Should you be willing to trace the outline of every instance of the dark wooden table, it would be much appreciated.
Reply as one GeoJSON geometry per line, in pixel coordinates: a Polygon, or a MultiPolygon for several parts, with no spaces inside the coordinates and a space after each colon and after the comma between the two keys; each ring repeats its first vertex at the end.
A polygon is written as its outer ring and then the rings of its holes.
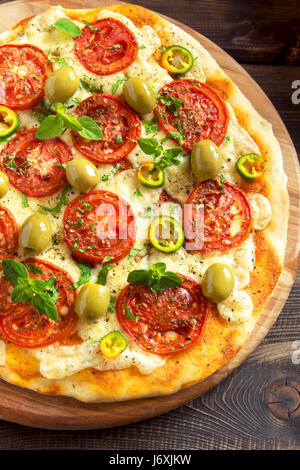
{"type": "MultiPolygon", "coordinates": [[[[222,383],[204,396],[168,414],[143,422],[125,427],[98,431],[62,432],[33,429],[5,422],[0,422],[0,449],[102,449],[117,450],[150,449],[156,450],[173,449],[300,449],[300,320],[298,314],[300,310],[300,276],[298,276],[287,302],[276,323],[258,349],[230,376],[222,383]]],[[[289,131],[299,155],[300,153],[300,105],[291,103],[292,82],[300,79],[300,17],[299,0],[191,0],[174,0],[170,2],[158,0],[145,0],[134,2],[174,18],[202,33],[229,53],[248,71],[270,98],[279,112],[289,131]]]]}

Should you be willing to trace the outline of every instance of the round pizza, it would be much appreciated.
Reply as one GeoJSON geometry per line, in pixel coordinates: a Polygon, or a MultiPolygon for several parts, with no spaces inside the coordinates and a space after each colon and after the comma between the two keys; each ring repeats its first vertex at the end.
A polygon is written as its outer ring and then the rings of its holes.
{"type": "Polygon", "coordinates": [[[270,124],[264,120],[207,51],[191,36],[155,13],[135,5],[124,4],[90,10],[71,10],[55,7],[22,22],[0,36],[0,377],[10,383],[45,394],[66,395],[87,402],[107,402],[170,394],[207,378],[237,354],[251,333],[281,274],[286,246],[289,203],[281,151],[270,124]]]}

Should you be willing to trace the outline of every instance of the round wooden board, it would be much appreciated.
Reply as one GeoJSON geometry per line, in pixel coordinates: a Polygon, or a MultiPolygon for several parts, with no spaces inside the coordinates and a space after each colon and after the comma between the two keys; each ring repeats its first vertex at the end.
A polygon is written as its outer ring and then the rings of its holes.
{"type": "MultiPolygon", "coordinates": [[[[42,395],[0,381],[0,418],[9,421],[25,425],[49,429],[90,429],[111,427],[131,423],[165,413],[202,394],[224,379],[230,373],[258,346],[277,318],[288,296],[296,274],[299,263],[300,233],[299,186],[299,165],[296,153],[288,133],[280,117],[270,101],[256,83],[239,64],[220,48],[200,34],[182,24],[166,17],[197,39],[212,55],[224,70],[240,88],[262,116],[273,125],[274,132],[282,148],[285,172],[288,176],[288,187],[290,199],[290,213],[287,248],[284,269],[274,293],[260,317],[253,332],[240,352],[224,366],[202,382],[168,396],[105,404],[85,404],[71,398],[42,395]]],[[[38,13],[53,5],[61,3],[67,8],[91,8],[116,4],[121,2],[105,0],[98,1],[84,0],[55,2],[49,1],[27,1],[23,0],[0,5],[0,31],[6,30],[24,18],[38,13]]]]}

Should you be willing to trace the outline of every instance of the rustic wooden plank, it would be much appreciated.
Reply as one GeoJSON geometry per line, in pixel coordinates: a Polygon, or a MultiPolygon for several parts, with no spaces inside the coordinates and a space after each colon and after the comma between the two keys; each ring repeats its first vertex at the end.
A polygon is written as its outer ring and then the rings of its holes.
{"type": "Polygon", "coordinates": [[[277,66],[250,64],[243,64],[243,66],[252,77],[261,87],[275,106],[287,127],[297,151],[298,155],[300,155],[300,103],[297,105],[292,103],[291,95],[294,90],[291,86],[295,80],[300,80],[300,71],[299,67],[285,66],[277,66]]]}
{"type": "Polygon", "coordinates": [[[187,24],[216,43],[234,57],[237,61],[247,63],[278,63],[300,65],[300,17],[299,0],[294,0],[287,1],[279,0],[201,0],[201,3],[197,0],[176,0],[176,7],[171,7],[169,2],[161,2],[161,0],[138,0],[130,3],[136,3],[157,11],[187,24]]]}

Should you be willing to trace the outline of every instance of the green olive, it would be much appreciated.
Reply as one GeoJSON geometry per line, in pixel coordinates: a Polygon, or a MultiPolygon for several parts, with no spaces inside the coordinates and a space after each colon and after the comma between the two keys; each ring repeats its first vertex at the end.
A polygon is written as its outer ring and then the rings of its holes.
{"type": "Polygon", "coordinates": [[[69,98],[74,95],[78,88],[80,83],[78,78],[71,67],[61,67],[61,68],[53,72],[48,78],[45,85],[45,93],[47,98],[51,103],[60,102],[64,102],[69,98]]]}
{"type": "Polygon", "coordinates": [[[43,214],[39,213],[35,213],[27,218],[24,222],[21,228],[20,233],[20,243],[23,248],[30,248],[37,252],[41,252],[50,244],[52,233],[51,225],[49,220],[47,216],[43,214]]]}
{"type": "Polygon", "coordinates": [[[78,316],[83,319],[88,321],[92,321],[97,319],[104,315],[107,311],[110,301],[110,294],[109,290],[106,286],[102,285],[94,284],[89,282],[84,284],[80,290],[75,303],[75,311],[78,316]]]}
{"type": "Polygon", "coordinates": [[[222,302],[230,295],[232,291],[234,286],[235,280],[234,274],[229,266],[221,263],[215,263],[210,266],[206,271],[203,278],[202,283],[202,290],[204,295],[211,300],[216,303],[222,302]]]}
{"type": "Polygon", "coordinates": [[[8,190],[8,178],[6,174],[1,171],[0,172],[0,196],[1,198],[5,196],[8,190]]]}
{"type": "Polygon", "coordinates": [[[73,187],[84,193],[89,191],[96,185],[97,185],[100,179],[99,173],[96,167],[91,162],[84,158],[76,158],[68,163],[66,167],[66,175],[69,182],[73,187]]]}
{"type": "Polygon", "coordinates": [[[195,175],[200,182],[208,179],[215,178],[221,170],[222,163],[222,159],[218,147],[210,140],[203,140],[198,142],[193,146],[191,156],[191,162],[192,170],[195,175]]]}
{"type": "Polygon", "coordinates": [[[125,99],[129,106],[139,113],[146,114],[152,112],[156,104],[156,95],[153,89],[147,82],[140,78],[136,77],[132,77],[127,80],[123,86],[123,94],[125,99]]]}

